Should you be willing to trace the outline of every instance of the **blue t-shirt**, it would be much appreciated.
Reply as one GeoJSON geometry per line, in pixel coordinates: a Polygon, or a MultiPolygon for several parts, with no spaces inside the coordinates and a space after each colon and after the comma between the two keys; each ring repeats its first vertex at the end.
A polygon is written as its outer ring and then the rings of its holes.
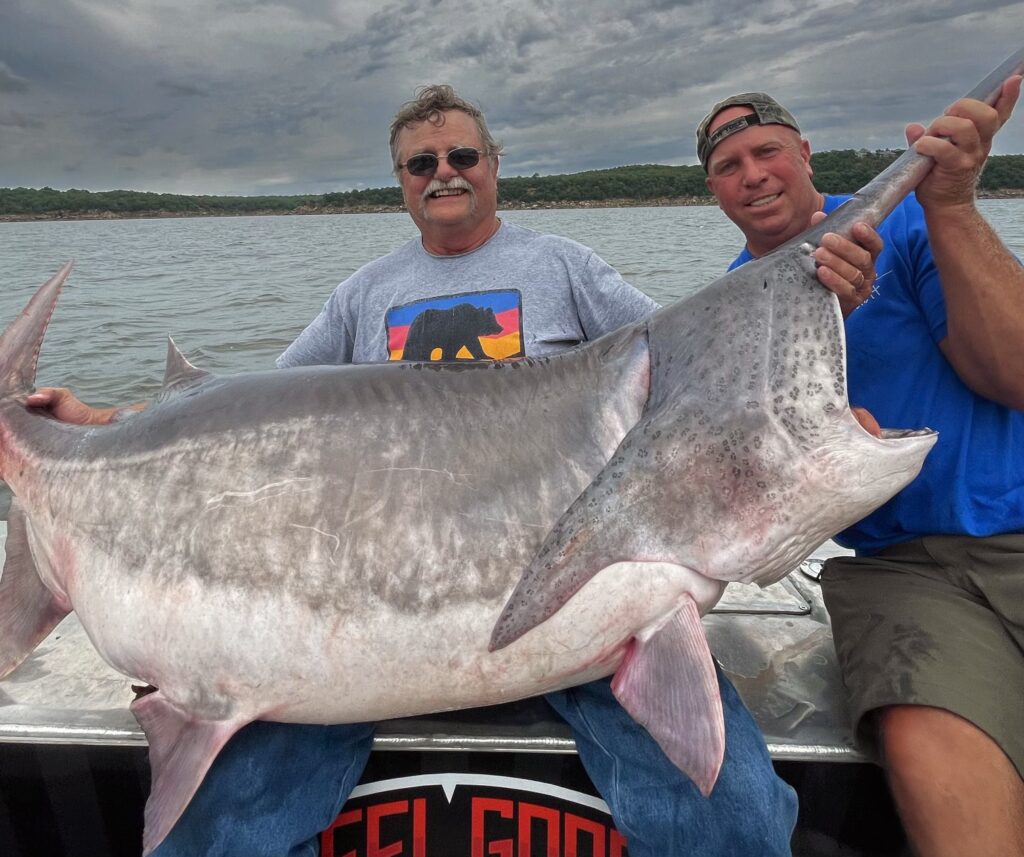
{"type": "MultiPolygon", "coordinates": [[[[846,319],[849,400],[851,404],[867,408],[885,428],[901,429],[932,428],[939,432],[938,441],[926,458],[921,474],[894,498],[867,517],[838,535],[835,541],[866,555],[896,543],[931,534],[960,534],[981,536],[1024,531],[1024,412],[1012,410],[975,393],[962,382],[938,347],[947,334],[946,306],[924,223],[924,211],[911,194],[877,228],[885,243],[876,265],[878,276],[872,297],[846,319]]],[[[831,212],[849,196],[825,196],[825,212],[831,212]]],[[[745,248],[729,270],[752,258],[745,248]]]]}

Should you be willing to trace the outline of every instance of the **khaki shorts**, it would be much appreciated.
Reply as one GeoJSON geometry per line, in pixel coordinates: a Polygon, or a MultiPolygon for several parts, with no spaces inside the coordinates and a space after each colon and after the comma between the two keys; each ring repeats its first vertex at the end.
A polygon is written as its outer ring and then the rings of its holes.
{"type": "Polygon", "coordinates": [[[998,743],[1024,778],[1024,533],[989,537],[933,536],[899,544],[871,557],[838,557],[826,561],[822,576],[823,596],[831,619],[840,664],[850,696],[856,735],[864,750],[879,758],[869,714],[880,707],[896,704],[920,704],[949,710],[978,726],[998,743]]]}

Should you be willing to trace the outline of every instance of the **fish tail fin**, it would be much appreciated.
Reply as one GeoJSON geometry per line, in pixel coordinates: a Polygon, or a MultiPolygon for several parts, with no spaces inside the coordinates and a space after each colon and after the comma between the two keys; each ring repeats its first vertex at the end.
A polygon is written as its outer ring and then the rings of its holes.
{"type": "Polygon", "coordinates": [[[40,287],[22,312],[0,336],[0,397],[24,395],[33,389],[41,344],[64,282],[73,264],[69,261],[56,274],[40,287]]]}
{"type": "Polygon", "coordinates": [[[4,678],[18,667],[69,611],[60,605],[53,593],[45,586],[39,576],[28,543],[26,519],[15,499],[10,509],[5,550],[6,559],[0,579],[0,678],[4,678]]]}
{"type": "Polygon", "coordinates": [[[168,700],[159,690],[134,700],[130,709],[146,734],[152,773],[152,788],[145,810],[145,826],[143,840],[143,856],[149,855],[167,836],[190,802],[217,755],[228,741],[248,720],[230,720],[218,721],[202,720],[188,715],[168,700]]]}

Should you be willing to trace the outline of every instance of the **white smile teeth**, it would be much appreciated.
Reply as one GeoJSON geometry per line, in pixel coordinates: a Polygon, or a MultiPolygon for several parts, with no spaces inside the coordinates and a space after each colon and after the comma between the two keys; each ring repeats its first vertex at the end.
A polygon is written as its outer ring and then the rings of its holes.
{"type": "Polygon", "coordinates": [[[462,188],[456,188],[454,189],[447,189],[435,191],[431,195],[432,197],[453,196],[461,194],[465,192],[462,188]]]}
{"type": "Polygon", "coordinates": [[[781,195],[777,193],[769,196],[759,198],[749,203],[750,206],[755,207],[766,205],[776,200],[781,195]]]}

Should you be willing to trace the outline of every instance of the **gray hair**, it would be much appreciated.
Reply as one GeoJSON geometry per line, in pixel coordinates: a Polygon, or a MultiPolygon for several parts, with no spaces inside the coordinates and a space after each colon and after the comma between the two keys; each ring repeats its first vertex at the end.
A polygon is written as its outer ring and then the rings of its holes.
{"type": "Polygon", "coordinates": [[[483,154],[488,157],[503,154],[502,145],[492,137],[481,110],[469,101],[459,96],[449,84],[437,84],[423,86],[416,90],[415,99],[402,105],[391,124],[389,145],[395,174],[401,173],[398,163],[397,140],[400,130],[425,121],[439,127],[445,123],[444,112],[457,110],[466,114],[474,120],[482,142],[483,154]]]}

